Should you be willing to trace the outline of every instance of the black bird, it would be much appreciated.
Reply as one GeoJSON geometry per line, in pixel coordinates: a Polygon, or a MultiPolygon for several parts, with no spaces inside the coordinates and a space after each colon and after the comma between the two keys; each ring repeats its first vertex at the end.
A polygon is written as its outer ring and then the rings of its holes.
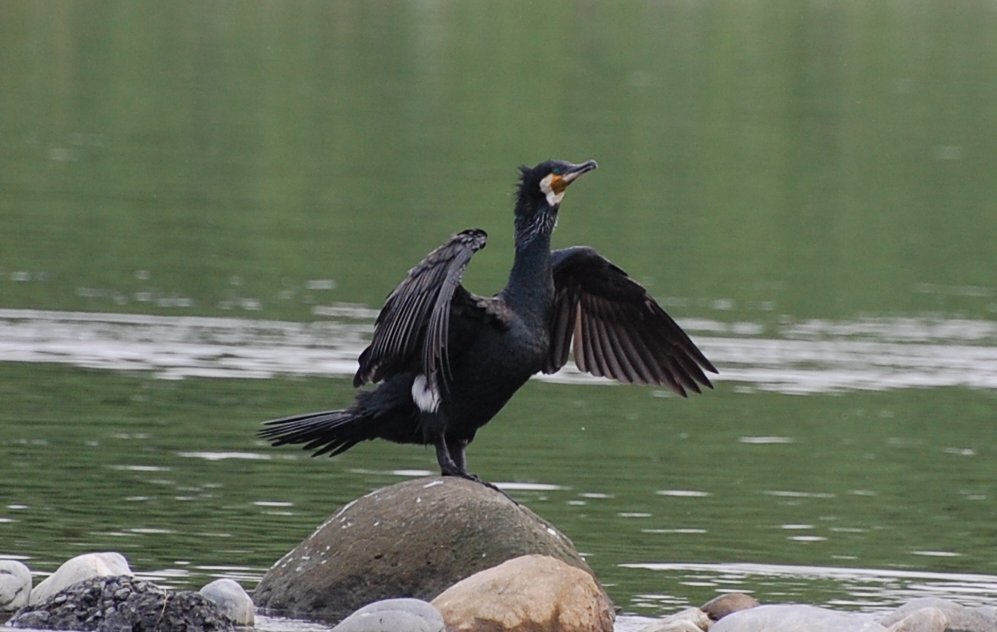
{"type": "Polygon", "coordinates": [[[377,388],[358,392],[352,405],[346,409],[305,414],[269,421],[259,435],[276,445],[299,444],[317,455],[342,453],[362,441],[380,438],[393,442],[433,445],[442,474],[480,480],[466,470],[465,450],[479,428],[491,420],[522,385],[536,372],[554,373],[566,364],[571,346],[578,369],[630,383],[665,385],[680,395],[712,385],[702,370],[717,371],[679,326],[637,282],[590,247],[578,246],[551,252],[551,237],[566,188],[598,165],[592,160],[579,164],[549,160],[531,168],[521,167],[515,207],[515,257],[506,288],[490,298],[470,294],[459,282],[472,255],[486,245],[487,234],[478,228],[457,233],[408,272],[407,277],[390,293],[376,321],[372,342],[361,354],[353,386],[375,383],[377,388]]]}

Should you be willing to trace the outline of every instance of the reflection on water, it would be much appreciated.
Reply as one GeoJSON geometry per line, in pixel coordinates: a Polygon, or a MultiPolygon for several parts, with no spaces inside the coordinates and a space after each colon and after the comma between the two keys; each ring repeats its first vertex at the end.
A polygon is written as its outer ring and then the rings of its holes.
{"type": "MultiPolygon", "coordinates": [[[[335,305],[323,311],[332,319],[312,323],[216,318],[0,309],[0,356],[9,361],[63,363],[90,368],[153,372],[162,379],[201,377],[267,378],[276,375],[351,375],[372,328],[375,310],[353,305],[335,305]]],[[[795,394],[956,386],[985,389],[997,387],[997,321],[897,318],[839,322],[814,320],[783,325],[778,331],[763,333],[763,327],[749,323],[732,324],[698,319],[683,323],[721,372],[717,379],[738,382],[745,388],[795,394]]],[[[604,382],[568,368],[557,375],[539,378],[562,382],[604,382]]],[[[744,442],[779,442],[786,438],[748,437],[744,442]]]]}

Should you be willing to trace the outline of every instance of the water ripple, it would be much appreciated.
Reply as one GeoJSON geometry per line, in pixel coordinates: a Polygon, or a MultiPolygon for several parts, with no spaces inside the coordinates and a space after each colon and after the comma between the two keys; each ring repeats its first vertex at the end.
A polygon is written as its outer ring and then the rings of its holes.
{"type": "MultiPolygon", "coordinates": [[[[278,375],[347,376],[356,370],[356,358],[369,339],[376,311],[362,306],[341,304],[323,310],[330,320],[308,323],[249,319],[0,309],[0,358],[13,362],[61,363],[103,370],[148,371],[165,380],[198,377],[266,378],[278,375]]],[[[786,324],[773,334],[760,325],[691,319],[683,323],[722,372],[718,379],[738,383],[741,389],[798,394],[936,387],[997,388],[997,323],[987,321],[901,318],[848,321],[810,321],[786,324]]],[[[569,366],[557,375],[539,377],[546,380],[594,384],[608,381],[582,374],[569,366]]]]}

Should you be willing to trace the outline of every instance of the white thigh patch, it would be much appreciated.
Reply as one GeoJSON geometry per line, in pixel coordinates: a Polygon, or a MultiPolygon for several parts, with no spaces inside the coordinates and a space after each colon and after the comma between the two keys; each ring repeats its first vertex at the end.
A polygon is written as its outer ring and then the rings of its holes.
{"type": "Polygon", "coordinates": [[[411,391],[413,400],[418,408],[424,412],[434,413],[438,410],[440,402],[440,397],[439,392],[428,384],[425,375],[421,374],[414,379],[411,391]]]}

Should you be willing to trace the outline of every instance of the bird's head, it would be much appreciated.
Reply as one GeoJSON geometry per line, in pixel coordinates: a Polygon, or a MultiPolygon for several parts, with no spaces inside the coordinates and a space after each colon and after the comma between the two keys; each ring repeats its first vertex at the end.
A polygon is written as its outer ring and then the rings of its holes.
{"type": "Polygon", "coordinates": [[[532,167],[520,166],[520,180],[517,194],[516,213],[517,236],[526,238],[540,234],[550,234],[556,223],[557,211],[568,186],[582,175],[597,168],[597,163],[593,159],[579,164],[555,160],[549,160],[532,167]]]}

